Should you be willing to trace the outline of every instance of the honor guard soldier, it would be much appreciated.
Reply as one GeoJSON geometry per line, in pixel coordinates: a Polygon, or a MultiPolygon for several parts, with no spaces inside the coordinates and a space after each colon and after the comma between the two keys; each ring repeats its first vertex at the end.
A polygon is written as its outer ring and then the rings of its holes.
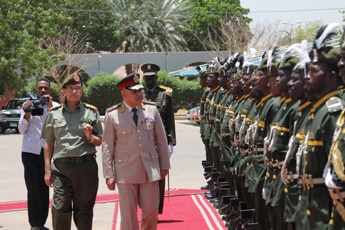
{"type": "Polygon", "coordinates": [[[269,77],[273,72],[277,72],[277,65],[271,65],[271,63],[275,62],[273,50],[269,50],[264,56],[258,68],[258,73],[255,79],[255,86],[253,90],[261,91],[263,96],[256,106],[255,116],[252,124],[249,129],[251,129],[250,133],[246,134],[251,136],[251,145],[250,147],[253,155],[252,162],[252,167],[250,167],[247,175],[253,183],[249,191],[250,192],[254,193],[254,202],[257,215],[257,221],[262,229],[268,229],[269,227],[267,211],[262,193],[264,178],[264,174],[266,170],[264,163],[264,139],[268,134],[277,106],[277,101],[273,98],[269,88],[268,89],[269,77]]]}
{"type": "Polygon", "coordinates": [[[282,57],[281,64],[280,62],[278,72],[279,74],[275,83],[280,94],[282,105],[278,110],[274,119],[275,126],[270,134],[271,138],[268,143],[268,152],[266,161],[267,167],[267,178],[266,182],[271,182],[266,184],[266,203],[269,207],[272,215],[271,221],[271,227],[275,229],[287,229],[287,225],[284,221],[284,204],[285,200],[284,193],[284,186],[280,178],[281,168],[283,164],[288,147],[289,140],[292,134],[296,115],[298,108],[299,100],[293,100],[288,93],[288,82],[291,78],[292,71],[298,62],[298,58],[293,53],[292,47],[289,47],[282,57]],[[267,194],[269,190],[271,193],[267,194]]]}
{"type": "MultiPolygon", "coordinates": [[[[176,144],[176,136],[175,127],[174,112],[172,96],[173,89],[162,85],[157,85],[158,76],[159,66],[154,64],[145,64],[140,67],[143,73],[143,78],[145,82],[144,93],[145,100],[150,102],[154,102],[157,108],[160,113],[164,126],[168,143],[169,155],[173,154],[173,148],[176,144]]],[[[160,197],[159,214],[163,214],[165,183],[165,178],[159,182],[160,184],[160,197]]]]}
{"type": "Polygon", "coordinates": [[[300,172],[301,178],[299,182],[302,186],[304,191],[301,195],[301,200],[306,202],[300,202],[297,208],[298,216],[308,216],[305,218],[296,218],[303,221],[300,225],[305,229],[327,229],[330,220],[332,203],[324,180],[322,176],[326,165],[332,142],[332,137],[336,126],[336,122],[344,106],[344,102],[340,99],[338,88],[340,84],[339,69],[336,65],[340,58],[339,49],[333,46],[329,41],[336,32],[340,28],[340,24],[333,23],[322,27],[317,31],[312,48],[309,54],[311,61],[306,80],[306,89],[308,94],[314,94],[316,98],[310,111],[306,128],[306,135],[303,145],[303,150],[301,158],[300,172]]]}
{"type": "Polygon", "coordinates": [[[294,101],[299,100],[299,107],[296,115],[291,119],[295,120],[293,127],[292,135],[289,140],[288,148],[283,165],[281,168],[281,180],[285,185],[284,191],[285,195],[284,208],[284,220],[287,224],[288,229],[298,229],[296,226],[296,209],[300,192],[300,186],[298,183],[298,176],[296,168],[300,158],[297,161],[297,153],[302,142],[303,142],[305,134],[305,125],[308,119],[309,112],[312,106],[310,101],[309,101],[304,89],[305,83],[305,77],[309,67],[307,65],[310,60],[307,54],[307,41],[305,40],[298,46],[294,46],[293,50],[299,59],[297,65],[292,69],[291,79],[288,83],[289,91],[289,97],[294,101]]]}
{"type": "MultiPolygon", "coordinates": [[[[333,201],[333,220],[329,222],[329,229],[345,229],[345,207],[344,209],[345,201],[345,176],[344,172],[345,162],[345,142],[344,144],[345,136],[345,110],[343,110],[336,124],[336,129],[333,138],[333,142],[324,174],[326,186],[328,187],[329,193],[333,201]]],[[[343,33],[340,46],[340,58],[338,62],[339,75],[342,79],[343,83],[345,82],[345,29],[343,33]]]]}

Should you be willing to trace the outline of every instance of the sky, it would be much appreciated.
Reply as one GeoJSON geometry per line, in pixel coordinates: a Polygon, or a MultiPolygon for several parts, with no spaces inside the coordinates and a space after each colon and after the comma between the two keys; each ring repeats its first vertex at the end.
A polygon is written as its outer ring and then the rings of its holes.
{"type": "Polygon", "coordinates": [[[285,22],[292,25],[300,23],[305,24],[303,23],[308,22],[321,19],[325,24],[333,22],[342,22],[342,18],[343,14],[339,13],[340,10],[345,10],[345,0],[287,0],[283,1],[279,0],[241,0],[241,6],[245,8],[249,8],[251,13],[250,12],[248,16],[253,19],[253,24],[260,22],[274,22],[278,21],[285,22]]]}

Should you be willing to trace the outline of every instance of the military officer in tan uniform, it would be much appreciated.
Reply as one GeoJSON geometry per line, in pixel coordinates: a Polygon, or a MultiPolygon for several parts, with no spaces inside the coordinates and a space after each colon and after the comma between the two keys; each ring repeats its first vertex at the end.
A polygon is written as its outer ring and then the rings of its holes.
{"type": "Polygon", "coordinates": [[[156,106],[142,103],[143,97],[142,91],[143,87],[139,82],[139,74],[135,73],[129,75],[123,79],[116,85],[121,91],[123,102],[108,109],[104,121],[104,133],[102,145],[103,167],[103,171],[107,186],[110,190],[114,190],[116,182],[119,192],[121,219],[121,228],[125,230],[129,229],[134,230],[139,228],[137,216],[137,205],[141,208],[142,212],[140,224],[140,229],[145,230],[149,230],[156,229],[157,225],[159,198],[159,185],[158,181],[165,178],[170,167],[168,151],[168,146],[163,123],[158,110],[156,106]]]}

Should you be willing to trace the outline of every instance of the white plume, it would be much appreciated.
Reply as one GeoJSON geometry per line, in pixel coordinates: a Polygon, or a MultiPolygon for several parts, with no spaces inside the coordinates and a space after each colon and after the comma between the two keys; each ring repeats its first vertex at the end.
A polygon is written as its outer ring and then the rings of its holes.
{"type": "Polygon", "coordinates": [[[320,49],[322,46],[325,40],[330,34],[334,34],[335,33],[339,30],[342,29],[342,25],[339,23],[331,23],[327,25],[327,26],[322,33],[318,38],[315,38],[314,43],[316,49],[320,49]]]}

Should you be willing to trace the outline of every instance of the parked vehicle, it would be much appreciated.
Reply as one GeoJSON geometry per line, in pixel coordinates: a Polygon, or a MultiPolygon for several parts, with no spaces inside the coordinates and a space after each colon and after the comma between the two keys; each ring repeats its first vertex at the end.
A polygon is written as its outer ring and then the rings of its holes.
{"type": "Polygon", "coordinates": [[[8,129],[15,129],[18,134],[19,132],[18,128],[18,124],[20,117],[20,110],[22,106],[22,104],[29,98],[12,98],[14,99],[10,99],[6,105],[7,106],[3,106],[2,110],[0,112],[0,133],[4,133],[8,129]]]}
{"type": "Polygon", "coordinates": [[[193,108],[189,110],[188,109],[187,115],[187,119],[190,121],[196,122],[196,123],[200,124],[200,106],[198,106],[193,108]]]}

